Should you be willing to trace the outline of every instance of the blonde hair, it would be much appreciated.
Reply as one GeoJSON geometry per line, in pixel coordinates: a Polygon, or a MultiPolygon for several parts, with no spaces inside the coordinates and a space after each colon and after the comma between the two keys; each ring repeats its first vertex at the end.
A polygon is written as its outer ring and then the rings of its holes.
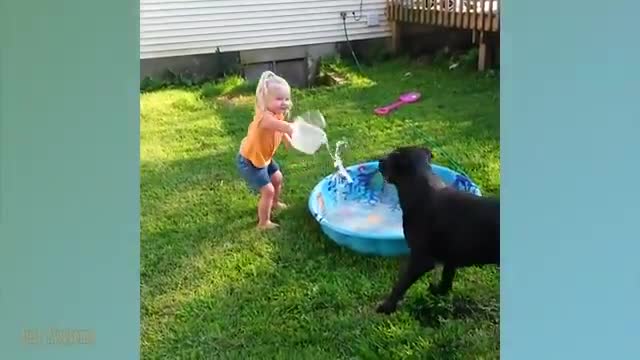
{"type": "MultiPolygon", "coordinates": [[[[261,75],[256,90],[256,96],[255,109],[256,113],[266,111],[267,100],[269,93],[269,87],[273,85],[278,85],[282,86],[286,88],[290,91],[290,86],[287,81],[283,78],[270,71],[264,71],[261,75]]],[[[285,112],[285,118],[288,118],[292,105],[288,108],[290,109],[285,112]]]]}

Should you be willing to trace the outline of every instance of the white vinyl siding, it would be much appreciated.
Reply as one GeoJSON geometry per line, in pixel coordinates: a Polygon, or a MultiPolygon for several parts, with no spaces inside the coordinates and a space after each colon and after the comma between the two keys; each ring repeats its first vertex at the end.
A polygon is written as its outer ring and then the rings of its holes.
{"type": "Polygon", "coordinates": [[[343,11],[347,12],[347,29],[350,40],[357,40],[390,36],[390,29],[385,17],[384,11],[386,0],[363,0],[363,13],[360,21],[356,21],[351,13],[355,11],[359,16],[360,0],[161,0],[140,0],[140,59],[213,53],[217,51],[224,52],[339,42],[345,40],[343,25],[339,13],[343,11]],[[376,15],[379,23],[375,26],[367,26],[367,14],[376,15]]]}

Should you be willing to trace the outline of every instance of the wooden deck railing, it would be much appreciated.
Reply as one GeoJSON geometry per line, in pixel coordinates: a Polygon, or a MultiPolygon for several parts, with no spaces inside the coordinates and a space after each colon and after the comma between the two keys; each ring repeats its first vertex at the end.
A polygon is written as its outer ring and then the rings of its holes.
{"type": "Polygon", "coordinates": [[[396,51],[399,47],[400,25],[404,23],[420,24],[473,31],[474,42],[478,43],[479,49],[478,70],[484,70],[487,63],[486,59],[487,51],[485,40],[485,32],[495,33],[500,31],[500,0],[387,0],[386,16],[392,27],[393,46],[396,51]]]}
{"type": "Polygon", "coordinates": [[[499,10],[500,0],[387,0],[387,17],[389,21],[396,22],[404,22],[463,29],[467,29],[488,32],[498,32],[500,28],[500,23],[499,10]]]}

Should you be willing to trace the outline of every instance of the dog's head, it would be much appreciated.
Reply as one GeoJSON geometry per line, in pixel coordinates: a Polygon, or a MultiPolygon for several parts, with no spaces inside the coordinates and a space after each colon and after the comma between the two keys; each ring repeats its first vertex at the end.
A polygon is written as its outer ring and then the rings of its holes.
{"type": "Polygon", "coordinates": [[[397,148],[379,160],[378,168],[384,179],[391,184],[396,184],[403,179],[409,178],[424,173],[429,169],[433,155],[430,149],[426,147],[411,146],[397,148]]]}

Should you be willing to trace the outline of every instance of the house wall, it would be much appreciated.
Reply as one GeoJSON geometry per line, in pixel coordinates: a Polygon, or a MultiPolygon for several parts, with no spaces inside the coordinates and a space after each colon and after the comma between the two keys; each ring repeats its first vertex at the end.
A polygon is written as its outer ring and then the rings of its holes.
{"type": "Polygon", "coordinates": [[[352,14],[360,15],[360,0],[140,0],[140,59],[173,58],[183,56],[233,52],[248,50],[265,49],[340,42],[345,40],[345,36],[340,11],[347,12],[347,29],[350,40],[376,39],[390,36],[390,27],[385,18],[384,11],[386,0],[362,0],[362,15],[358,22],[352,14]]]}
{"type": "MultiPolygon", "coordinates": [[[[145,59],[141,59],[140,70],[140,79],[141,83],[148,79],[160,80],[167,79],[169,74],[186,76],[196,81],[217,79],[227,74],[240,74],[250,81],[257,80],[263,70],[271,70],[285,77],[292,86],[301,87],[312,85],[315,79],[321,59],[339,54],[343,57],[352,58],[349,46],[344,42],[317,44],[254,50],[235,51],[216,53],[145,59]]],[[[391,39],[387,37],[352,41],[351,44],[361,63],[365,63],[370,59],[376,59],[386,54],[391,47],[391,39]]]]}

